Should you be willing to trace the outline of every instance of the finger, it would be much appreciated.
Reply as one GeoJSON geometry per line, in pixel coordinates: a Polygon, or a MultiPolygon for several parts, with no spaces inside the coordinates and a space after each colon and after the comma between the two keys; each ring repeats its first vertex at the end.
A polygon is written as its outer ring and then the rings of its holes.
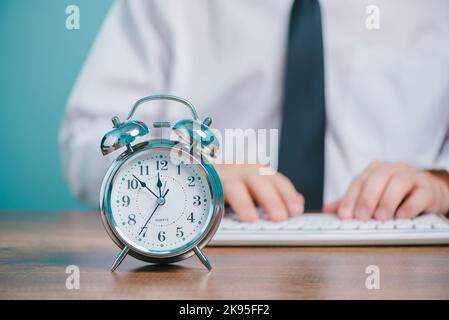
{"type": "Polygon", "coordinates": [[[323,207],[322,210],[322,212],[327,213],[337,213],[341,202],[341,199],[339,199],[334,201],[326,203],[323,207]]]}
{"type": "Polygon", "coordinates": [[[304,197],[299,193],[291,182],[288,178],[282,175],[278,174],[273,177],[274,183],[282,199],[288,210],[288,213],[292,216],[298,215],[304,212],[304,197]]]}
{"type": "Polygon", "coordinates": [[[431,204],[433,200],[432,195],[430,192],[425,191],[425,189],[419,188],[415,188],[412,192],[399,207],[397,211],[396,217],[403,219],[410,219],[415,217],[426,210],[431,204]]]}
{"type": "Polygon", "coordinates": [[[383,192],[386,187],[388,182],[393,174],[393,169],[390,167],[380,166],[373,170],[368,173],[358,196],[355,204],[354,215],[356,219],[367,220],[371,218],[374,214],[374,212],[382,196],[383,192]]]}
{"type": "Polygon", "coordinates": [[[380,201],[377,209],[374,215],[375,218],[381,220],[387,220],[392,218],[397,209],[401,203],[412,190],[414,186],[414,179],[409,176],[410,175],[400,174],[392,177],[389,182],[385,189],[380,201]]]}
{"type": "Polygon", "coordinates": [[[363,174],[356,177],[352,182],[342,200],[340,206],[338,210],[338,216],[343,219],[351,219],[354,217],[353,214],[354,209],[356,200],[359,194],[365,178],[365,174],[363,174]]]}
{"type": "Polygon", "coordinates": [[[245,222],[251,222],[257,220],[259,216],[257,210],[248,190],[246,186],[243,181],[238,180],[236,181],[224,181],[223,184],[225,200],[234,210],[239,218],[245,222]]]}
{"type": "Polygon", "coordinates": [[[247,180],[250,192],[253,196],[257,203],[263,208],[267,215],[270,220],[276,221],[280,221],[285,220],[288,216],[287,209],[284,204],[281,197],[274,184],[270,179],[265,179],[263,180],[259,177],[255,177],[247,180]]]}

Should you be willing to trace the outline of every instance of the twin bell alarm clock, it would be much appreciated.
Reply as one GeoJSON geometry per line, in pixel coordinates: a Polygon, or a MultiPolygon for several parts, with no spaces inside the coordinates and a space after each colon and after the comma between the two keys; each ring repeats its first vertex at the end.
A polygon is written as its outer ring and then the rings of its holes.
{"type": "Polygon", "coordinates": [[[180,97],[169,95],[153,95],[138,100],[133,106],[126,120],[122,122],[117,116],[112,119],[113,129],[104,136],[101,142],[101,149],[103,156],[122,148],[122,153],[116,158],[105,175],[100,192],[100,211],[103,223],[109,235],[121,250],[110,268],[113,272],[128,254],[143,261],[154,263],[170,263],[185,259],[195,254],[210,271],[212,266],[202,250],[216,232],[224,212],[224,203],[222,187],[219,177],[211,162],[219,150],[219,141],[210,128],[211,118],[200,120],[194,106],[188,101],[180,97]],[[144,122],[132,119],[137,109],[142,104],[156,100],[171,100],[181,104],[190,110],[192,118],[177,121],[173,126],[169,122],[163,121],[153,122],[152,126],[156,131],[169,127],[176,139],[157,138],[138,142],[139,139],[150,133],[150,127],[144,122]]]}

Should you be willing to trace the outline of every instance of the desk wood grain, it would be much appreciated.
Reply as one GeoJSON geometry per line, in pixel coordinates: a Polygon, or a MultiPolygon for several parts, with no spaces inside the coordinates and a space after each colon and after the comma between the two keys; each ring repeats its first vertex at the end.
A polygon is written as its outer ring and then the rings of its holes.
{"type": "Polygon", "coordinates": [[[420,298],[449,299],[449,246],[415,247],[346,247],[216,248],[212,247],[204,249],[215,267],[209,274],[195,257],[170,266],[152,265],[127,257],[116,273],[111,273],[108,268],[119,250],[106,235],[98,215],[93,213],[34,213],[2,212],[0,216],[0,299],[7,299],[317,299],[416,299],[420,298]],[[368,265],[377,265],[380,269],[380,290],[368,290],[365,286],[366,275],[365,270],[368,265]],[[68,265],[77,265],[80,269],[80,290],[67,290],[65,284],[67,276],[65,272],[68,265]]]}

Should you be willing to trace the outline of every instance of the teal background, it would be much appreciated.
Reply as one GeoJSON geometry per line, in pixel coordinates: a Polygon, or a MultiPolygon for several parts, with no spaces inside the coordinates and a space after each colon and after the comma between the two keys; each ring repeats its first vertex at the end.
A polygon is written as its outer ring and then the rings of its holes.
{"type": "Polygon", "coordinates": [[[0,106],[1,114],[0,137],[1,141],[0,162],[0,210],[23,210],[50,211],[88,208],[71,196],[61,173],[58,145],[58,131],[68,96],[96,35],[113,0],[0,0],[0,106]],[[80,30],[67,30],[65,26],[66,15],[64,10],[70,4],[78,5],[80,10],[80,30]]]}

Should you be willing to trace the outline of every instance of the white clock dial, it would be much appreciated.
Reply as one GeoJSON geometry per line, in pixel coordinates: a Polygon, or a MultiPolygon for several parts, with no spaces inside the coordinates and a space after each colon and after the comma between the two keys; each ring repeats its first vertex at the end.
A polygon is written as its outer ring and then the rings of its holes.
{"type": "Polygon", "coordinates": [[[165,254],[181,250],[199,238],[203,233],[211,218],[211,189],[206,175],[201,165],[191,160],[187,154],[173,155],[169,149],[161,148],[143,150],[125,162],[116,174],[110,196],[110,201],[113,221],[122,239],[135,248],[145,252],[165,254]]]}

